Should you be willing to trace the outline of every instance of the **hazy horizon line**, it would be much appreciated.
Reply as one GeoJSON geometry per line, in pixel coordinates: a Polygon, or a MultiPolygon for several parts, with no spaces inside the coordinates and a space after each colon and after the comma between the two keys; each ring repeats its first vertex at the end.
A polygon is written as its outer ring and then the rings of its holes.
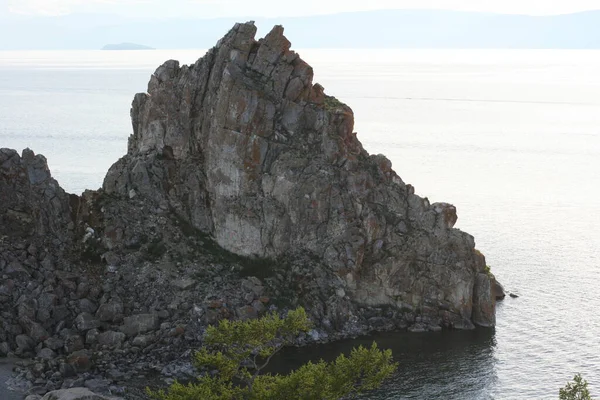
{"type": "Polygon", "coordinates": [[[360,10],[310,14],[296,15],[266,16],[253,15],[239,16],[190,17],[180,16],[165,17],[153,16],[138,17],[106,12],[80,12],[57,15],[39,15],[15,13],[10,13],[3,15],[0,14],[0,18],[5,17],[15,17],[25,19],[56,19],[68,17],[83,16],[107,16],[135,20],[240,20],[237,22],[246,22],[258,20],[271,20],[280,18],[285,19],[291,19],[311,17],[325,17],[337,15],[350,14],[373,13],[394,11],[436,13],[454,13],[505,16],[514,17],[522,16],[536,18],[548,18],[582,14],[600,12],[600,5],[598,8],[586,10],[562,13],[541,14],[514,13],[468,10],[463,10],[447,8],[385,8],[370,10],[360,10]]]}

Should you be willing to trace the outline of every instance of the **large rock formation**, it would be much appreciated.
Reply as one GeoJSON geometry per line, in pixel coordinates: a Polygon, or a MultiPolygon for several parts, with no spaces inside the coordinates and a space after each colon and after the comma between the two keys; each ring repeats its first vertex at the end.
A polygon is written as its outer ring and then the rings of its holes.
{"type": "Polygon", "coordinates": [[[457,220],[456,209],[447,203],[429,203],[398,177],[384,155],[368,155],[354,134],[352,109],[324,93],[322,86],[312,83],[313,71],[290,47],[281,27],[276,27],[263,39],[256,41],[254,24],[238,24],[196,64],[184,67],[170,60],[155,70],[146,93],[135,95],[132,110],[133,131],[126,155],[110,168],[102,189],[78,196],[66,194],[51,176],[44,156],[0,148],[0,356],[36,358],[19,370],[31,395],[83,385],[98,393],[118,393],[137,376],[151,369],[176,378],[190,378],[189,349],[201,345],[204,327],[223,318],[254,318],[268,311],[282,312],[303,305],[312,317],[315,329],[296,343],[321,342],[378,331],[406,328],[416,331],[494,326],[497,286],[471,236],[452,227],[457,220]]]}
{"type": "Polygon", "coordinates": [[[173,209],[196,228],[213,236],[224,249],[243,256],[276,259],[300,252],[310,253],[319,259],[344,282],[344,291],[359,305],[411,310],[435,320],[442,319],[459,327],[494,325],[494,303],[483,256],[475,250],[473,237],[452,227],[457,220],[455,207],[444,203],[433,204],[415,194],[413,187],[404,183],[392,169],[390,161],[382,155],[368,155],[353,132],[353,111],[333,97],[325,95],[321,86],[313,83],[313,69],[292,50],[281,26],[277,26],[263,39],[255,41],[256,27],[251,23],[236,25],[217,45],[193,65],[183,66],[171,59],[159,67],[150,80],[147,93],[136,94],[131,112],[134,134],[129,138],[128,154],[111,168],[104,181],[104,191],[124,197],[138,193],[173,209]]]}

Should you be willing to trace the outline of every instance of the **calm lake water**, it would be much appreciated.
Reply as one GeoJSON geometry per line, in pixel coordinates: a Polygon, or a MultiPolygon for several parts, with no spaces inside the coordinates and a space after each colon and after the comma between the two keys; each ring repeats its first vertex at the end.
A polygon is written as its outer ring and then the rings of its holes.
{"type": "MultiPolygon", "coordinates": [[[[473,235],[499,280],[520,298],[508,298],[498,306],[496,330],[423,334],[387,334],[374,337],[384,347],[391,347],[401,366],[394,379],[371,399],[557,399],[559,387],[579,371],[590,381],[592,393],[600,397],[600,298],[595,296],[600,275],[600,51],[500,51],[308,50],[299,52],[315,69],[316,79],[332,94],[350,105],[355,112],[358,137],[370,152],[387,154],[399,175],[430,200],[452,202],[460,212],[457,226],[473,235]]],[[[108,167],[126,151],[126,140],[130,133],[129,108],[135,92],[144,91],[151,72],[165,59],[174,58],[189,64],[204,53],[196,51],[107,52],[0,52],[0,147],[29,148],[46,155],[55,178],[71,193],[99,187],[108,167]]],[[[349,341],[326,346],[287,352],[279,362],[297,362],[308,357],[330,357],[362,341],[349,341]]]]}

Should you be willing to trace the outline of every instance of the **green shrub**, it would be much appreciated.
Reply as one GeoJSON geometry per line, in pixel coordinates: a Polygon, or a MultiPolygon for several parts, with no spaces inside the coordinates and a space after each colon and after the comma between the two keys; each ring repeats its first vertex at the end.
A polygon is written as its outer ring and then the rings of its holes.
{"type": "Polygon", "coordinates": [[[165,391],[148,392],[152,397],[162,400],[277,400],[294,399],[317,400],[335,400],[376,388],[395,371],[397,365],[392,362],[391,350],[381,351],[375,343],[369,348],[360,347],[353,349],[349,356],[341,355],[334,361],[329,363],[322,360],[316,363],[310,362],[286,375],[261,374],[273,356],[286,345],[290,344],[297,335],[310,329],[310,324],[304,309],[298,308],[282,319],[274,313],[259,319],[244,321],[221,321],[218,326],[211,326],[207,329],[205,337],[205,346],[195,353],[195,365],[198,370],[205,372],[197,380],[186,385],[176,382],[165,391]]]}
{"type": "Polygon", "coordinates": [[[573,378],[573,382],[568,382],[567,385],[559,390],[559,400],[592,400],[591,396],[587,387],[588,384],[586,380],[582,378],[580,374],[578,374],[573,378]]]}

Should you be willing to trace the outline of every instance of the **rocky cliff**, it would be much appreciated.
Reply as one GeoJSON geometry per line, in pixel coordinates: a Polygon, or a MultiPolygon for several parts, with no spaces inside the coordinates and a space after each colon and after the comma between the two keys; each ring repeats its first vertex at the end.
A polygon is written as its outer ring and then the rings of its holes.
{"type": "Polygon", "coordinates": [[[183,370],[177,360],[201,342],[204,327],[223,318],[253,318],[269,310],[282,312],[299,304],[307,308],[316,328],[297,343],[331,340],[370,332],[402,328],[417,331],[495,325],[494,277],[488,273],[483,255],[475,250],[473,237],[454,228],[457,209],[447,203],[429,203],[399,178],[384,155],[368,155],[353,130],[353,111],[313,82],[313,69],[293,52],[279,25],[257,42],[253,23],[237,24],[218,44],[193,65],[183,66],[168,60],[151,77],[147,93],[136,94],[131,111],[133,130],[126,155],[109,169],[102,189],[77,196],[66,194],[51,177],[44,157],[29,151],[0,150],[0,304],[0,354],[38,357],[21,375],[38,385],[29,390],[38,393],[85,383],[89,387],[123,383],[149,368],[180,378],[183,370]]]}
{"type": "Polygon", "coordinates": [[[255,41],[256,26],[249,23],[236,25],[217,45],[193,65],[181,66],[174,60],[160,66],[150,80],[148,92],[136,95],[131,112],[134,133],[129,140],[128,154],[110,169],[104,182],[104,191],[122,196],[138,193],[160,203],[166,204],[196,228],[213,236],[220,247],[247,257],[278,259],[294,252],[304,252],[315,256],[342,280],[344,290],[353,301],[364,306],[383,306],[414,311],[427,316],[437,323],[441,317],[460,327],[494,324],[494,308],[483,258],[474,248],[474,240],[470,235],[452,228],[457,219],[455,207],[442,203],[433,204],[415,194],[413,187],[404,183],[391,168],[391,162],[382,155],[368,155],[353,130],[353,113],[349,107],[324,93],[322,86],[313,83],[313,69],[292,50],[279,25],[263,39],[255,41]]]}

